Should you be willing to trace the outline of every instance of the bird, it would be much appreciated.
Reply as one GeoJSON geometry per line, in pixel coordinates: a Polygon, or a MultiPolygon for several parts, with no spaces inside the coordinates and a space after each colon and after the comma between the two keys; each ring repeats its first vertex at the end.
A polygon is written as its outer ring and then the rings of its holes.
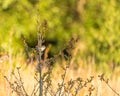
{"type": "Polygon", "coordinates": [[[46,46],[44,45],[40,46],[42,47],[36,46],[35,50],[36,49],[38,51],[39,51],[43,52],[46,48],[46,46]]]}

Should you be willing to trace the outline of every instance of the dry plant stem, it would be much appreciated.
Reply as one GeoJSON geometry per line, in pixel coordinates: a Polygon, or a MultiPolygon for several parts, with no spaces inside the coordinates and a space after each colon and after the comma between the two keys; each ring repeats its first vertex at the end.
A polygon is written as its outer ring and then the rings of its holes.
{"type": "Polygon", "coordinates": [[[77,82],[78,80],[78,87],[76,89],[74,96],[78,96],[77,95],[80,91],[82,89],[85,87],[87,87],[87,85],[91,83],[93,80],[94,76],[91,76],[89,80],[88,78],[86,82],[85,80],[83,85],[82,82],[83,82],[82,78],[78,78],[77,82]]]}
{"type": "Polygon", "coordinates": [[[36,90],[38,85],[39,85],[39,83],[38,81],[36,85],[34,85],[34,88],[30,96],[35,96],[33,95],[37,93],[37,91],[36,90]]]}
{"type": "MultiPolygon", "coordinates": [[[[39,96],[43,96],[43,86],[42,73],[42,63],[41,65],[42,57],[42,50],[38,50],[42,48],[42,44],[44,41],[44,34],[43,30],[40,30],[40,26],[41,27],[39,24],[38,29],[38,36],[37,34],[38,38],[38,47],[37,45],[38,49],[37,47],[38,51],[38,57],[39,55],[38,60],[39,74],[40,79],[39,80],[39,85],[40,83],[39,90],[39,96]]],[[[38,23],[39,23],[39,22],[38,21],[38,23]]]]}
{"type": "Polygon", "coordinates": [[[115,91],[109,84],[105,82],[107,85],[113,92],[119,96],[120,96],[120,94],[115,91]]]}
{"type": "Polygon", "coordinates": [[[39,72],[40,78],[40,82],[39,80],[40,86],[40,92],[39,96],[42,96],[43,89],[42,91],[43,87],[42,76],[42,69],[40,67],[40,74],[39,72]]]}
{"type": "Polygon", "coordinates": [[[16,91],[16,93],[21,93],[23,96],[28,96],[27,93],[25,90],[23,83],[19,70],[20,70],[20,67],[17,67],[18,77],[13,73],[13,75],[15,77],[16,81],[14,82],[18,86],[15,88],[20,87],[20,92],[16,91]],[[19,78],[18,78],[19,77],[19,78]],[[25,94],[25,95],[24,95],[25,94]]]}
{"type": "MultiPolygon", "coordinates": [[[[39,60],[38,61],[39,71],[40,81],[39,79],[40,88],[40,92],[39,96],[42,96],[42,93],[43,89],[42,91],[43,87],[42,76],[42,67],[40,61],[42,60],[41,56],[42,56],[41,50],[39,50],[39,60]]],[[[42,42],[39,41],[41,41],[39,37],[38,38],[38,47],[41,47],[42,46],[42,42]]]]}
{"type": "Polygon", "coordinates": [[[104,76],[104,74],[100,75],[98,75],[98,76],[102,82],[103,80],[109,88],[117,95],[120,96],[120,94],[111,87],[109,83],[108,84],[109,79],[105,79],[104,76]]]}
{"type": "Polygon", "coordinates": [[[78,92],[79,94],[80,89],[84,88],[83,87],[83,85],[82,87],[80,83],[76,89],[74,96],[77,96],[78,92]]]}
{"type": "Polygon", "coordinates": [[[16,92],[17,95],[20,96],[20,94],[16,89],[14,86],[15,85],[11,83],[5,75],[4,77],[7,81],[9,84],[11,89],[15,92],[16,92]]]}
{"type": "Polygon", "coordinates": [[[66,75],[67,70],[69,65],[68,64],[64,70],[65,71],[63,75],[62,76],[62,83],[60,84],[60,88],[59,91],[60,89],[59,96],[61,96],[62,88],[64,87],[64,83],[66,75]]]}
{"type": "Polygon", "coordinates": [[[15,79],[14,83],[11,83],[11,80],[10,82],[6,76],[5,77],[5,78],[9,84],[11,89],[15,92],[17,92],[15,93],[19,96],[28,96],[28,95],[24,87],[22,79],[20,73],[19,69],[21,68],[17,68],[18,76],[18,78],[13,72],[12,75],[13,75],[15,79]]]}
{"type": "Polygon", "coordinates": [[[21,81],[21,86],[25,94],[25,96],[28,96],[23,84],[22,80],[19,69],[21,68],[17,68],[19,77],[20,83],[21,81]]]}
{"type": "Polygon", "coordinates": [[[21,87],[21,94],[23,94],[23,96],[28,96],[28,95],[24,87],[23,82],[20,74],[20,67],[17,67],[18,77],[13,73],[14,76],[17,81],[14,82],[17,84],[17,86],[21,87]],[[20,77],[18,78],[18,77],[20,77]],[[23,90],[23,91],[22,91],[23,90]],[[25,95],[24,94],[25,94],[25,95]]]}
{"type": "Polygon", "coordinates": [[[72,89],[75,83],[74,84],[74,80],[70,79],[72,80],[68,81],[69,88],[68,86],[67,93],[68,95],[66,96],[70,96],[71,93],[70,92],[72,89]]]}

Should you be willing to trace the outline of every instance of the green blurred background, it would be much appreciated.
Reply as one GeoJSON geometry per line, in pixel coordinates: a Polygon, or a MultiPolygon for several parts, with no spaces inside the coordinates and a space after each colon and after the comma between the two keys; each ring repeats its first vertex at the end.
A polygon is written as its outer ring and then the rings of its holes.
{"type": "Polygon", "coordinates": [[[46,40],[47,42],[52,44],[52,53],[57,53],[67,42],[72,36],[76,35],[80,38],[80,42],[84,45],[85,49],[80,51],[79,55],[81,58],[85,58],[94,57],[96,64],[96,65],[103,64],[101,65],[106,66],[109,64],[117,65],[117,67],[120,63],[120,30],[120,0],[0,0],[0,51],[3,52],[9,52],[9,50],[11,50],[13,55],[15,55],[24,50],[24,45],[21,39],[21,35],[23,34],[27,40],[30,46],[33,47],[36,45],[37,38],[36,35],[37,29],[37,25],[36,21],[38,17],[40,18],[41,22],[45,19],[48,23],[48,28],[46,36],[46,40]]]}

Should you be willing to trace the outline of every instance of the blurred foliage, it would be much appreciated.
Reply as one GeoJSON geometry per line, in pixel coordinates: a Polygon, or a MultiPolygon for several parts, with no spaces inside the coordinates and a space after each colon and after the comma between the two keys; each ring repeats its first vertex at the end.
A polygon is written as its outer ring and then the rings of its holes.
{"type": "Polygon", "coordinates": [[[5,50],[9,51],[9,48],[13,47],[14,49],[13,48],[15,54],[21,50],[22,47],[23,49],[23,44],[21,40],[21,34],[25,35],[26,38],[31,47],[34,47],[36,44],[36,36],[37,28],[36,21],[39,16],[41,23],[44,19],[48,21],[48,28],[46,36],[47,42],[53,44],[52,50],[54,53],[58,52],[61,47],[66,43],[66,41],[76,34],[80,37],[80,42],[84,42],[84,46],[86,46],[86,50],[80,54],[83,58],[85,57],[94,56],[96,61],[96,64],[108,64],[112,62],[114,64],[119,64],[120,62],[120,44],[119,40],[120,34],[119,29],[120,31],[120,0],[95,0],[97,1],[91,0],[63,0],[65,1],[59,0],[0,0],[0,19],[1,17],[0,24],[0,51],[5,50]]]}
{"type": "Polygon", "coordinates": [[[86,40],[90,49],[88,49],[88,52],[90,52],[90,54],[95,55],[96,61],[99,63],[108,63],[119,64],[120,62],[119,55],[120,57],[120,44],[119,40],[120,34],[119,29],[120,31],[120,6],[119,8],[120,1],[118,0],[113,0],[107,1],[109,0],[104,1],[98,0],[96,2],[91,0],[92,1],[88,1],[88,3],[86,5],[86,9],[85,16],[86,20],[85,20],[83,25],[85,26],[86,30],[85,37],[87,38],[86,40]]]}

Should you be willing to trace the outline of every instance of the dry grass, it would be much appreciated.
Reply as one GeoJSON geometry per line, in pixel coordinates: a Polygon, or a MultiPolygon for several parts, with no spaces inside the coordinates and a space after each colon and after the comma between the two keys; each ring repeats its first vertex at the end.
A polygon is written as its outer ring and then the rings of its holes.
{"type": "MultiPolygon", "coordinates": [[[[18,56],[16,57],[12,57],[12,60],[8,59],[7,61],[1,63],[0,66],[0,96],[16,96],[16,94],[14,92],[12,93],[8,83],[4,78],[4,76],[6,76],[12,81],[14,77],[12,77],[11,72],[14,70],[16,70],[16,67],[21,67],[20,71],[21,73],[22,79],[27,92],[30,94],[33,89],[36,82],[34,78],[35,72],[35,66],[31,64],[28,66],[26,66],[26,64],[22,58],[19,58],[22,56],[18,56]],[[13,65],[14,64],[16,63],[16,66],[10,65],[11,61],[13,65]]],[[[73,67],[74,61],[71,65],[66,74],[65,82],[71,79],[77,79],[75,78],[80,77],[84,80],[85,80],[91,76],[94,76],[94,78],[92,82],[87,87],[82,89],[79,95],[80,96],[86,96],[90,93],[89,92],[88,90],[92,83],[95,89],[92,93],[92,96],[106,96],[107,93],[107,96],[117,96],[106,84],[103,80],[103,83],[98,77],[98,75],[102,74],[102,72],[101,70],[97,71],[96,72],[95,65],[91,64],[85,64],[85,62],[83,61],[79,61],[79,65],[77,69],[74,65],[73,67]]],[[[120,86],[119,88],[120,83],[120,79],[119,68],[117,68],[112,74],[108,74],[104,77],[109,78],[110,78],[109,83],[111,87],[119,93],[120,93],[120,86]]],[[[63,70],[60,65],[59,63],[56,63],[53,70],[52,74],[53,86],[54,84],[53,88],[56,88],[58,83],[61,82],[61,76],[63,72],[63,70]]],[[[62,65],[65,65],[66,62],[64,60],[62,65]]]]}

